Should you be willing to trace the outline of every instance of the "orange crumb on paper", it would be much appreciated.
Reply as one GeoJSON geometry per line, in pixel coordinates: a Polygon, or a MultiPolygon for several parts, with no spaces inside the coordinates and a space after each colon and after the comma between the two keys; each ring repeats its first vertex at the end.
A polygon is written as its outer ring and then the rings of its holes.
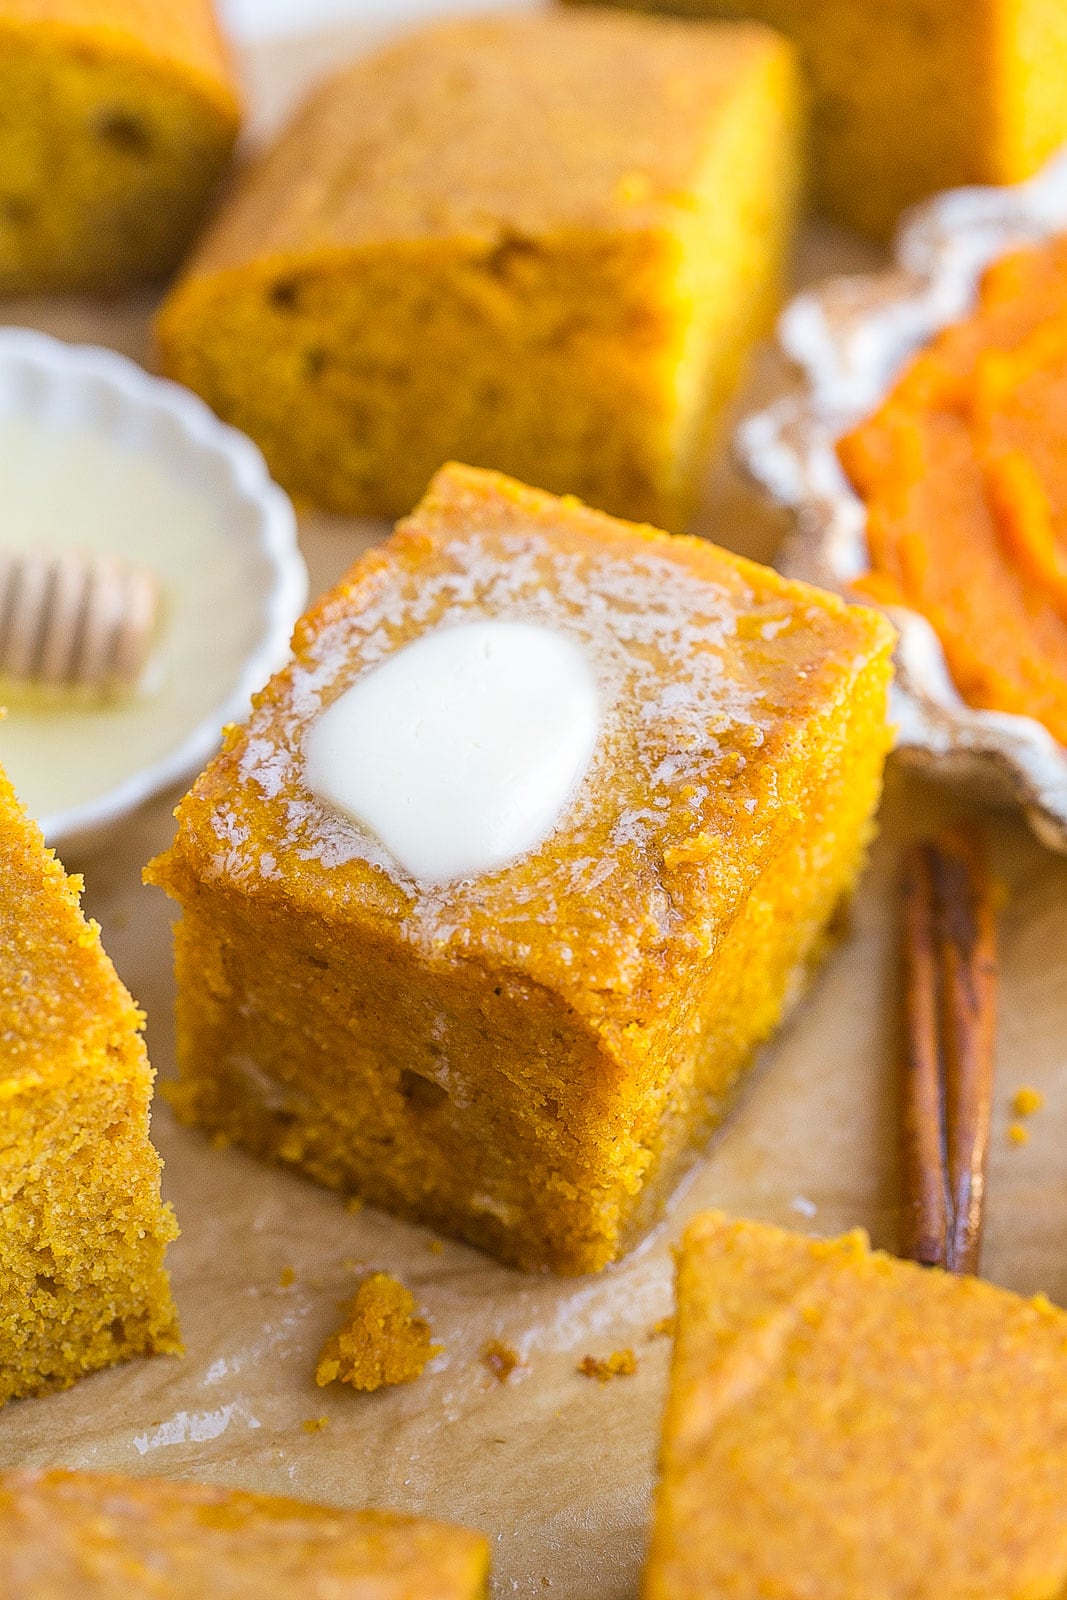
{"type": "Polygon", "coordinates": [[[1012,1109],[1015,1117],[1028,1117],[1040,1111],[1045,1103],[1045,1097],[1040,1091],[1028,1086],[1021,1086],[1016,1090],[1012,1103],[1012,1109]]]}
{"type": "Polygon", "coordinates": [[[429,1322],[416,1315],[414,1297],[396,1278],[384,1273],[374,1273],[362,1281],[349,1305],[345,1325],[324,1342],[314,1376],[320,1388],[338,1380],[364,1392],[415,1380],[442,1347],[433,1343],[429,1322]]]}
{"type": "Polygon", "coordinates": [[[303,1431],[308,1434],[314,1434],[322,1431],[327,1427],[329,1419],[326,1415],[315,1418],[311,1418],[305,1419],[302,1423],[303,1431]]]}
{"type": "Polygon", "coordinates": [[[296,1272],[294,1267],[287,1265],[281,1270],[278,1281],[279,1287],[286,1288],[290,1287],[295,1282],[296,1272]]]}
{"type": "Polygon", "coordinates": [[[443,1253],[444,1247],[443,1241],[436,1239],[431,1239],[427,1244],[427,1248],[430,1254],[439,1255],[443,1253]]]}
{"type": "Polygon", "coordinates": [[[673,1338],[676,1330],[676,1315],[672,1313],[658,1320],[649,1331],[648,1336],[650,1341],[662,1338],[673,1338]]]}
{"type": "Polygon", "coordinates": [[[494,1377],[502,1384],[506,1383],[516,1368],[525,1365],[520,1355],[514,1348],[496,1338],[488,1340],[482,1351],[482,1361],[494,1377]]]}
{"type": "Polygon", "coordinates": [[[354,1215],[362,1211],[364,1203],[360,1197],[352,1195],[345,1199],[345,1208],[348,1213],[354,1215]]]}
{"type": "Polygon", "coordinates": [[[577,1371],[584,1376],[597,1379],[602,1384],[616,1377],[631,1375],[636,1372],[638,1363],[632,1348],[614,1352],[608,1358],[597,1358],[587,1354],[578,1365],[577,1371]]]}
{"type": "Polygon", "coordinates": [[[1012,1123],[1007,1130],[1008,1141],[1012,1144],[1020,1147],[1029,1141],[1030,1135],[1029,1130],[1022,1123],[1012,1123]]]}
{"type": "Polygon", "coordinates": [[[208,1141],[211,1148],[216,1151],[224,1151],[230,1148],[232,1144],[231,1138],[223,1131],[218,1130],[211,1133],[208,1141]]]}

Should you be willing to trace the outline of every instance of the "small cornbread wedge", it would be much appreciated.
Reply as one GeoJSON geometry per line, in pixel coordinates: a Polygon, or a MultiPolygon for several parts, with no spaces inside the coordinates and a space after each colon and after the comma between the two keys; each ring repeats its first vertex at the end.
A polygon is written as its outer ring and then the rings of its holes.
{"type": "Polygon", "coordinates": [[[709,425],[737,380],[745,351],[772,318],[794,222],[801,165],[799,89],[790,45],[759,25],[692,26],[665,20],[545,11],[429,26],[350,68],[320,89],[222,212],[159,318],[161,365],[259,443],[275,475],[291,492],[345,513],[396,516],[410,508],[444,460],[458,457],[677,530],[694,496],[709,425]]]}
{"type": "Polygon", "coordinates": [[[903,208],[940,189],[972,183],[1003,184],[1024,180],[1067,139],[1067,7],[1059,0],[880,0],[870,5],[857,0],[606,0],[641,12],[669,11],[697,18],[756,18],[781,29],[796,42],[813,87],[814,182],[817,201],[834,216],[878,237],[889,234],[903,208]]]}
{"type": "Polygon", "coordinates": [[[336,1510],[297,1501],[190,1483],[57,1471],[0,1473],[0,1600],[233,1600],[265,1600],[270,1595],[292,1600],[485,1600],[489,1550],[483,1537],[456,1527],[373,1511],[336,1510]]]}
{"type": "Polygon", "coordinates": [[[0,294],[60,290],[109,290],[169,273],[186,249],[236,137],[240,118],[239,97],[210,0],[0,0],[0,294]]]}
{"type": "Polygon", "coordinates": [[[1062,1503],[1067,1457],[1067,1316],[1041,1297],[1028,1301],[973,1278],[956,1277],[872,1252],[863,1233],[816,1241],[764,1225],[707,1213],[689,1224],[679,1259],[676,1350],[661,1453],[661,1479],[643,1600],[997,1600],[1055,1600],[1067,1586],[1067,1520],[1062,1503]]]}
{"type": "MultiPolygon", "coordinates": [[[[576,1273],[600,1269],[638,1237],[710,1128],[722,1119],[736,1081],[823,949],[827,925],[863,864],[890,737],[886,709],[893,632],[882,618],[689,537],[629,525],[494,474],[454,465],[439,473],[419,509],[297,624],[294,663],[273,679],[179,808],[176,842],[148,871],[184,909],[177,932],[179,1115],[335,1187],[468,1240],[521,1267],[576,1273]],[[579,657],[597,687],[599,712],[590,761],[547,835],[494,868],[427,882],[402,867],[375,832],[326,804],[309,782],[306,745],[330,707],[376,669],[454,628],[534,622],[579,657]]],[[[396,724],[384,727],[385,746],[348,745],[365,771],[389,762],[396,724]]],[[[432,777],[413,786],[432,813],[438,789],[432,777]]],[[[401,723],[422,737],[421,699],[401,723]]]]}
{"type": "Polygon", "coordinates": [[[78,1376],[136,1355],[180,1350],[163,1251],[177,1231],[172,1212],[160,1199],[160,1161],[148,1137],[153,1077],[140,1032],[144,1021],[100,945],[98,928],[85,920],[79,907],[80,880],[68,878],[0,772],[0,1401],[69,1386],[78,1376]]]}

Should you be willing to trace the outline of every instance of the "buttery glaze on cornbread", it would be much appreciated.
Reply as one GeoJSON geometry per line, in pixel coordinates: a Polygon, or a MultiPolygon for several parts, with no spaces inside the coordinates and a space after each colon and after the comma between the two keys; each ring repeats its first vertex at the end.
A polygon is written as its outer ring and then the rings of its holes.
{"type": "Polygon", "coordinates": [[[974,313],[942,333],[911,363],[875,415],[839,442],[839,456],[866,508],[871,574],[858,587],[885,602],[905,605],[927,616],[941,640],[957,687],[970,705],[1037,717],[1061,743],[1067,743],[1067,474],[1063,449],[1067,404],[1067,239],[1060,239],[1002,258],[986,272],[974,313]]]}
{"type": "Polygon", "coordinates": [[[736,382],[745,351],[770,323],[794,223],[802,159],[798,83],[789,44],[756,24],[693,28],[671,21],[545,12],[429,26],[350,68],[318,91],[262,163],[240,183],[162,313],[157,330],[163,367],[259,442],[276,477],[291,491],[342,512],[396,516],[411,508],[442,461],[457,457],[584,498],[617,513],[680,527],[695,496],[709,426],[736,382]]]}
{"type": "Polygon", "coordinates": [[[20,807],[0,770],[0,1293],[0,1404],[13,1397],[66,1387],[82,1374],[136,1355],[181,1349],[163,1260],[165,1246],[177,1233],[172,1212],[160,1200],[160,1161],[147,1136],[153,1077],[140,1033],[144,1021],[101,947],[97,925],[86,922],[79,908],[80,879],[68,878],[20,807]]]}
{"type": "Polygon", "coordinates": [[[293,666],[275,678],[180,807],[176,844],[149,872],[184,908],[178,934],[180,1115],[334,1186],[467,1239],[524,1268],[599,1269],[636,1237],[708,1128],[720,1119],[736,1078],[776,1022],[862,863],[889,737],[885,711],[892,632],[882,619],[696,540],[667,538],[482,471],[452,466],[437,476],[421,508],[298,625],[293,666]],[[534,851],[498,872],[441,886],[419,884],[399,872],[374,839],[319,804],[303,783],[302,744],[315,717],[362,673],[429,629],[487,616],[519,618],[559,629],[582,647],[601,681],[603,731],[586,778],[558,830],[534,851]]]}
{"type": "Polygon", "coordinates": [[[1011,183],[1031,176],[1067,137],[1067,99],[1062,91],[1067,64],[1067,11],[1059,0],[878,0],[606,0],[631,10],[672,12],[699,18],[757,18],[781,30],[797,44],[813,90],[814,183],[817,202],[835,217],[876,236],[889,235],[902,209],[939,189],[971,183],[1011,183]]]}
{"type": "Polygon", "coordinates": [[[193,1483],[49,1470],[0,1473],[0,1600],[185,1600],[245,1600],[279,1594],[290,1600],[484,1600],[488,1571],[486,1540],[463,1529],[383,1512],[337,1510],[288,1499],[193,1483]]]}
{"type": "Polygon", "coordinates": [[[712,1213],[693,1220],[686,1233],[679,1260],[677,1337],[661,1455],[661,1478],[643,1600],[914,1600],[1010,1600],[1062,1594],[1067,1580],[1067,1523],[1061,1488],[1067,1464],[1067,1316],[1042,1297],[1028,1301],[973,1278],[953,1276],[871,1251],[865,1234],[820,1241],[712,1213]]]}
{"type": "Polygon", "coordinates": [[[0,0],[0,293],[115,288],[171,270],[187,246],[236,137],[241,112],[234,80],[210,0],[0,0]]]}

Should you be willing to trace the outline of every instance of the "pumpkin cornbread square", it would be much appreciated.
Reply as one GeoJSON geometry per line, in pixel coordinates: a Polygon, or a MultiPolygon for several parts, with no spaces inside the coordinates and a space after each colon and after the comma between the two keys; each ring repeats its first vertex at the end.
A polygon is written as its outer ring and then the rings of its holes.
{"type": "Polygon", "coordinates": [[[140,1032],[144,1021],[100,945],[99,928],[85,920],[79,907],[80,880],[67,877],[0,771],[0,1401],[67,1386],[81,1375],[132,1356],[181,1349],[164,1264],[164,1247],[177,1233],[172,1212],[160,1200],[160,1160],[148,1138],[153,1077],[140,1032]]]}
{"type": "Polygon", "coordinates": [[[457,1527],[379,1512],[331,1509],[294,1500],[190,1483],[53,1470],[0,1473],[0,1600],[52,1600],[61,1595],[86,1600],[223,1600],[283,1594],[289,1600],[440,1600],[485,1600],[489,1552],[482,1536],[457,1527]]]}
{"type": "Polygon", "coordinates": [[[171,271],[187,247],[237,135],[240,113],[236,85],[210,0],[4,0],[0,2],[0,293],[114,288],[171,271]]]}
{"type": "Polygon", "coordinates": [[[606,0],[629,10],[678,13],[695,18],[757,18],[783,31],[797,44],[813,90],[814,186],[817,200],[829,213],[873,235],[888,235],[903,208],[941,189],[962,184],[1011,184],[1030,176],[1067,138],[1067,98],[1062,91],[1067,65],[1067,12],[1061,0],[984,0],[979,4],[961,4],[959,0],[878,0],[874,5],[852,0],[606,0]]]}
{"type": "Polygon", "coordinates": [[[985,1283],[872,1253],[864,1233],[820,1241],[712,1213],[692,1221],[679,1257],[677,1339],[661,1455],[661,1481],[643,1593],[646,1600],[915,1600],[1008,1600],[1061,1595],[1067,1582],[1067,1523],[1061,1499],[1067,1459],[1067,1316],[1044,1299],[1026,1300],[985,1283]]]}
{"type": "Polygon", "coordinates": [[[769,326],[794,225],[801,158],[797,80],[790,45],[759,25],[688,26],[670,21],[544,12],[429,26],[346,70],[318,91],[263,161],[241,182],[162,312],[157,329],[163,368],[258,441],[276,477],[292,492],[345,513],[396,516],[409,509],[443,461],[456,457],[583,497],[617,513],[679,527],[695,494],[709,424],[737,380],[746,348],[769,326]]]}
{"type": "Polygon", "coordinates": [[[889,737],[885,712],[892,631],[882,618],[703,543],[635,527],[488,472],[453,465],[437,475],[421,507],[297,625],[294,663],[274,679],[179,808],[176,842],[148,871],[184,908],[177,932],[179,1115],[338,1188],[476,1243],[511,1264],[576,1273],[601,1268],[636,1239],[696,1145],[723,1114],[731,1089],[757,1044],[771,1032],[863,862],[889,737]],[[307,788],[304,745],[325,707],[415,639],[488,618],[537,623],[576,645],[599,683],[600,727],[591,763],[553,834],[500,870],[442,884],[419,883],[403,872],[371,833],[321,803],[307,788]]]}

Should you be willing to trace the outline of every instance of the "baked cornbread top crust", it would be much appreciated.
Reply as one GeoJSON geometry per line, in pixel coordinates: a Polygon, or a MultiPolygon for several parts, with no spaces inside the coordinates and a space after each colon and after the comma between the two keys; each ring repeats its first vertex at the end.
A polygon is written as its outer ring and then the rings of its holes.
{"type": "Polygon", "coordinates": [[[216,111],[235,128],[241,112],[233,69],[211,0],[108,0],[105,5],[99,0],[0,0],[0,37],[35,37],[84,49],[91,54],[104,52],[152,67],[158,65],[171,71],[177,70],[216,111]]]}
{"type": "Polygon", "coordinates": [[[488,1571],[488,1551],[483,1537],[459,1528],[377,1512],[343,1511],[277,1498],[191,1483],[58,1471],[15,1471],[0,1475],[0,1541],[4,1554],[0,1578],[0,1600],[52,1600],[59,1594],[90,1600],[236,1600],[274,1595],[321,1600],[327,1595],[350,1600],[482,1600],[488,1571]]]}
{"type": "Polygon", "coordinates": [[[630,1019],[657,1011],[657,998],[713,953],[718,930],[733,913],[785,830],[799,821],[848,698],[862,674],[884,695],[893,633],[883,619],[704,543],[633,526],[488,472],[452,465],[438,474],[419,509],[297,624],[294,661],[258,697],[248,726],[236,730],[178,808],[179,830],[166,873],[194,895],[205,880],[239,895],[306,907],[331,924],[370,923],[383,939],[416,946],[428,959],[470,960],[555,987],[584,1015],[630,1019]],[[430,629],[485,616],[522,618],[558,629],[581,645],[599,677],[604,707],[600,740],[584,781],[560,827],[540,848],[490,876],[434,887],[407,880],[368,834],[324,808],[302,783],[302,740],[316,713],[389,652],[430,629]]]}
{"type": "Polygon", "coordinates": [[[1062,1507],[1067,1460],[1067,1316],[1042,1298],[1026,1300],[970,1277],[956,1277],[872,1252],[862,1232],[833,1240],[811,1240],[770,1226],[708,1214],[690,1224],[679,1260],[678,1333],[664,1436],[660,1498],[644,1600],[756,1600],[769,1595],[824,1600],[1007,1600],[1060,1595],[1067,1580],[1067,1520],[1062,1507]]]}
{"type": "Polygon", "coordinates": [[[130,1031],[141,1028],[144,1019],[118,977],[101,945],[98,925],[85,919],[80,908],[81,879],[67,875],[52,851],[46,849],[39,827],[25,815],[4,773],[0,769],[0,1095],[28,1074],[49,1075],[70,1065],[71,1051],[92,1050],[111,1038],[127,1039],[130,1031]]]}
{"type": "Polygon", "coordinates": [[[658,229],[686,219],[720,121],[760,64],[791,60],[791,45],[761,24],[696,25],[665,19],[545,12],[431,25],[349,68],[320,88],[222,213],[193,258],[186,278],[193,280],[260,261],[276,271],[279,258],[321,261],[379,243],[443,239],[494,240],[521,250],[521,241],[574,230],[612,233],[658,229]]]}

